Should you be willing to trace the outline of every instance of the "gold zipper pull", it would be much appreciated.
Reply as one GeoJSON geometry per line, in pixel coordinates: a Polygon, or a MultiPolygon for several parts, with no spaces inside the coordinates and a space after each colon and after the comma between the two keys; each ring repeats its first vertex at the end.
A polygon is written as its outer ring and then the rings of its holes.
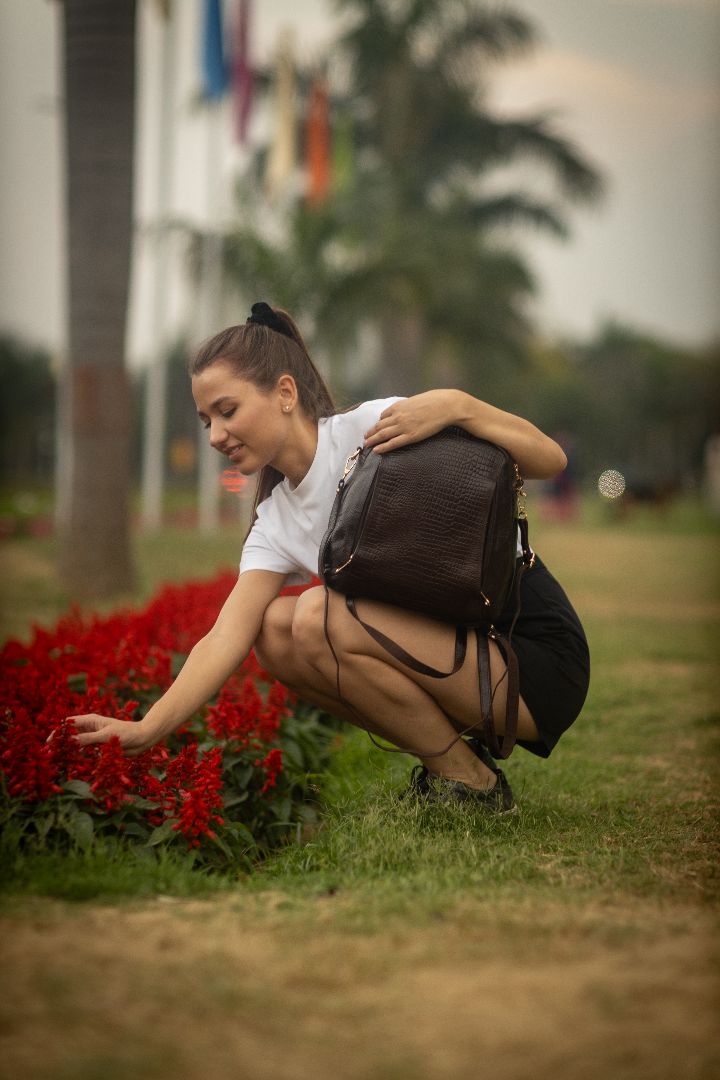
{"type": "Polygon", "coordinates": [[[346,460],[344,471],[342,476],[338,484],[337,491],[340,491],[344,485],[347,477],[354,468],[358,458],[362,451],[363,447],[358,447],[346,460]]]}

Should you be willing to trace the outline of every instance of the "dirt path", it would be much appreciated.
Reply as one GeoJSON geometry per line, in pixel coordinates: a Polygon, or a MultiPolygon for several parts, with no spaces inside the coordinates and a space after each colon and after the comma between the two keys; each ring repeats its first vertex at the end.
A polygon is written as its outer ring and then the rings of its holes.
{"type": "Polygon", "coordinates": [[[268,895],[259,899],[238,897],[202,902],[158,900],[134,907],[67,906],[37,900],[3,918],[3,1013],[0,1043],[0,1074],[9,1080],[136,1080],[336,1080],[462,1080],[489,1075],[495,1080],[606,1080],[710,1080],[720,1074],[712,926],[696,909],[661,911],[651,906],[569,913],[567,909],[519,910],[504,918],[479,906],[419,929],[395,922],[380,931],[351,929],[343,918],[341,899],[328,898],[288,908],[288,901],[268,895]]]}

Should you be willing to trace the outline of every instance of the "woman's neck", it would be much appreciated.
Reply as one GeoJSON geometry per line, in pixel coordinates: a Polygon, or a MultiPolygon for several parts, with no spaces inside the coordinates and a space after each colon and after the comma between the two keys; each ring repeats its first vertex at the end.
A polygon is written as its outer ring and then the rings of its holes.
{"type": "Polygon", "coordinates": [[[316,453],[318,440],[318,422],[302,414],[298,410],[287,420],[292,427],[285,444],[277,458],[272,464],[287,478],[291,488],[297,487],[306,476],[311,467],[316,453]]]}

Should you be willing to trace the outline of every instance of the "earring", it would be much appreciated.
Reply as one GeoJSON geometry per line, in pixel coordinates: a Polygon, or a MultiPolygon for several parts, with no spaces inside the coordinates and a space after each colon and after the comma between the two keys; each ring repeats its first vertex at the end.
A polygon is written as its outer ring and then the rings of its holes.
{"type": "Polygon", "coordinates": [[[290,408],[287,404],[285,407],[284,405],[284,411],[287,412],[288,412],[290,408]]]}

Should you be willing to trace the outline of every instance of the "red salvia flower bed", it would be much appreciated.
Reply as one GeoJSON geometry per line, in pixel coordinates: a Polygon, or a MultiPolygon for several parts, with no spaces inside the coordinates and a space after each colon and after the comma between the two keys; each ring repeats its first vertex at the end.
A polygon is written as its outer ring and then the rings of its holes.
{"type": "Polygon", "coordinates": [[[36,628],[30,645],[9,641],[0,652],[0,678],[4,693],[0,726],[0,774],[3,780],[3,814],[21,843],[91,843],[94,835],[112,833],[151,847],[180,842],[196,851],[196,857],[212,865],[239,860],[248,862],[313,815],[307,801],[308,777],[324,766],[331,733],[318,712],[295,702],[287,690],[261,670],[253,654],[226,684],[215,701],[170,738],[137,757],[125,758],[117,738],[99,747],[80,747],[73,738],[68,716],[91,712],[137,720],[168,686],[193,644],[209,630],[237,577],[224,572],[213,579],[163,587],[143,610],[120,611],[108,616],[83,616],[75,610],[50,630],[36,628]]]}

